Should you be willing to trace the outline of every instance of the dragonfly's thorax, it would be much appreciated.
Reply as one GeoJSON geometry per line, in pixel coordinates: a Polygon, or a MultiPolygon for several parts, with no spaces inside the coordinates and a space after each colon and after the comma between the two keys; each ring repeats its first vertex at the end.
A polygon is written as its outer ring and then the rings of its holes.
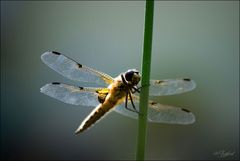
{"type": "Polygon", "coordinates": [[[98,93],[98,99],[99,103],[103,103],[102,104],[107,102],[111,102],[113,105],[118,104],[118,99],[120,104],[120,102],[123,102],[121,101],[120,100],[126,96],[126,94],[127,86],[122,82],[120,78],[122,77],[119,76],[114,79],[113,83],[111,83],[108,87],[108,91],[107,93],[103,92],[105,93],[98,93]]]}
{"type": "Polygon", "coordinates": [[[122,73],[114,79],[113,83],[109,85],[108,90],[109,88],[109,92],[107,96],[106,94],[106,97],[101,98],[101,96],[99,96],[101,103],[108,101],[113,103],[114,104],[118,104],[123,102],[125,97],[126,97],[127,92],[133,88],[137,88],[136,87],[140,80],[140,76],[138,71],[136,69],[132,69],[127,71],[123,73],[122,73]]]}
{"type": "Polygon", "coordinates": [[[107,98],[106,96],[106,100],[112,102],[113,104],[115,103],[117,104],[123,101],[122,99],[125,98],[126,94],[127,86],[123,84],[123,82],[117,78],[116,78],[112,84],[110,85],[109,85],[108,89],[109,87],[109,92],[107,98]]]}

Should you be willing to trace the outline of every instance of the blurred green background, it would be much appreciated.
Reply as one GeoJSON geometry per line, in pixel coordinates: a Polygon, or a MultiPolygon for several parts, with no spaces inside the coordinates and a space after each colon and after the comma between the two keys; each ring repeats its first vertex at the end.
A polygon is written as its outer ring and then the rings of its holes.
{"type": "MultiPolygon", "coordinates": [[[[92,159],[135,159],[135,155],[137,131],[137,121],[112,112],[90,129],[81,135],[75,135],[74,131],[90,111],[85,107],[68,105],[51,98],[39,92],[40,87],[47,83],[55,81],[81,85],[81,83],[69,81],[46,66],[40,59],[42,53],[49,50],[53,50],[61,52],[81,63],[115,76],[129,68],[141,68],[145,2],[141,1],[93,2],[76,1],[68,2],[32,2],[28,1],[16,2],[1,1],[1,155],[2,159],[42,159],[55,160],[92,159]]],[[[189,77],[196,81],[197,87],[194,91],[180,95],[152,98],[162,103],[184,107],[192,111],[196,117],[196,122],[190,126],[148,123],[148,130],[146,152],[146,159],[239,159],[239,5],[239,1],[223,1],[171,2],[157,1],[155,5],[152,63],[152,78],[159,79],[189,77]],[[233,153],[221,158],[216,153],[221,151],[233,153]]]]}

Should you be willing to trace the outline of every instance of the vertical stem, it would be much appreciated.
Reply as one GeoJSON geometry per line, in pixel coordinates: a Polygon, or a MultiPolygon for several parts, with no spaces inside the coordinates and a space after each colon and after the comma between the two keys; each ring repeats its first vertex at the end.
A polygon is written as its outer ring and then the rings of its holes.
{"type": "Polygon", "coordinates": [[[139,105],[140,111],[138,123],[138,130],[137,147],[136,160],[144,160],[145,154],[145,150],[147,127],[148,106],[149,88],[150,71],[151,65],[151,60],[152,40],[153,21],[154,5],[154,0],[146,0],[145,21],[144,37],[142,65],[142,79],[140,97],[140,103],[139,105]]]}

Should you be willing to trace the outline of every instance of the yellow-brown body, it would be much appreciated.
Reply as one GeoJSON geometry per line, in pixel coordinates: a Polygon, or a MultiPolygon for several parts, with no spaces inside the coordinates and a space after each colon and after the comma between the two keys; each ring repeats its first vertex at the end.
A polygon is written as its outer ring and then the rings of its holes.
{"type": "Polygon", "coordinates": [[[126,87],[121,80],[120,76],[119,78],[118,76],[113,82],[113,83],[108,86],[109,91],[110,92],[106,93],[106,97],[104,101],[97,106],[84,120],[76,131],[75,133],[79,133],[82,132],[98,121],[108,112],[112,109],[117,105],[123,102],[126,96],[126,87]]]}

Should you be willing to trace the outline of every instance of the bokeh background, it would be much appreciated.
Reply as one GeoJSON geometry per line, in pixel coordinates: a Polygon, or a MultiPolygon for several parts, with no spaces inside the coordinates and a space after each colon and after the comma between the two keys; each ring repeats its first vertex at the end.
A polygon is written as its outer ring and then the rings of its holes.
{"type": "MultiPolygon", "coordinates": [[[[81,63],[105,72],[113,76],[130,68],[141,68],[145,5],[144,1],[88,2],[81,1],[63,2],[58,1],[52,2],[33,2],[29,1],[15,2],[1,1],[1,159],[8,159],[57,160],[90,159],[122,159],[135,159],[137,131],[137,121],[113,112],[108,115],[89,130],[80,135],[75,135],[74,131],[91,110],[85,107],[68,105],[51,98],[38,91],[44,84],[55,81],[81,85],[81,82],[73,82],[64,78],[41,62],[40,56],[44,51],[53,50],[61,52],[81,63]]],[[[239,159],[239,1],[202,1],[171,2],[157,1],[155,5],[152,63],[151,76],[156,79],[190,77],[196,81],[197,87],[194,91],[180,95],[151,98],[162,103],[172,105],[185,107],[193,112],[196,117],[196,122],[190,125],[148,124],[148,130],[146,150],[146,158],[158,160],[165,159],[239,159]],[[216,154],[221,152],[232,153],[223,157],[216,154]]]]}

